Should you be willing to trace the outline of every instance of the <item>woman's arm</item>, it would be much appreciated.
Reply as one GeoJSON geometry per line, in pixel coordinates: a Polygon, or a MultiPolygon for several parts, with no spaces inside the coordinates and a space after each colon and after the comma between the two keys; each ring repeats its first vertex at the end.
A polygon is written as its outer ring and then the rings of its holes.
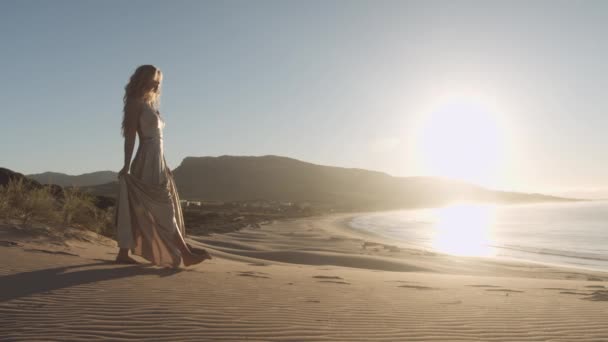
{"type": "Polygon", "coordinates": [[[124,144],[124,164],[123,169],[118,173],[123,174],[129,173],[133,151],[134,149],[135,141],[138,125],[139,117],[142,109],[140,105],[135,103],[127,106],[125,121],[124,136],[125,139],[124,144]]]}

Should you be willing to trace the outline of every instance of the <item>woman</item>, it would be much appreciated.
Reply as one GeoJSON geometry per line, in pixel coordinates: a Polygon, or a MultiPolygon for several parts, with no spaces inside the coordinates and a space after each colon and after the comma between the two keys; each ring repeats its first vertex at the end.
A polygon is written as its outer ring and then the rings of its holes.
{"type": "Polygon", "coordinates": [[[165,124],[158,110],[162,77],[161,71],[153,65],[141,65],[134,72],[125,88],[122,133],[124,137],[124,166],[119,173],[120,188],[116,214],[116,229],[119,252],[115,262],[131,264],[138,263],[128,255],[130,248],[132,254],[139,255],[157,265],[171,267],[179,267],[181,261],[187,266],[199,263],[212,257],[204,250],[191,248],[185,241],[185,228],[178,195],[172,173],[166,163],[164,156],[162,131],[165,124]],[[136,135],[140,138],[135,158],[131,161],[136,135]]]}

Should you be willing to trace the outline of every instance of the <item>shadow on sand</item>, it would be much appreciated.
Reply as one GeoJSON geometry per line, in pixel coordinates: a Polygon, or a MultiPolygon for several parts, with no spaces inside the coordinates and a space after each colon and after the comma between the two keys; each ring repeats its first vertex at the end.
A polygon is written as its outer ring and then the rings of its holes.
{"type": "Polygon", "coordinates": [[[0,302],[3,302],[22,297],[69,287],[103,281],[143,275],[155,275],[161,277],[170,276],[183,271],[179,269],[158,268],[151,266],[145,266],[139,265],[127,266],[107,267],[108,265],[117,265],[113,262],[100,260],[99,262],[44,269],[40,270],[24,272],[4,276],[0,276],[0,302]],[[84,268],[88,268],[83,270],[73,270],[79,268],[84,268]],[[99,266],[106,266],[102,268],[99,266]]]}

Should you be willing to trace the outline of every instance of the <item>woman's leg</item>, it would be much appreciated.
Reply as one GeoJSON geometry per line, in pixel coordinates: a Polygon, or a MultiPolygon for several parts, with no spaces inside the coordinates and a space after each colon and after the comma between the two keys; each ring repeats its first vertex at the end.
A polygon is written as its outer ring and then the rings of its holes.
{"type": "Polygon", "coordinates": [[[140,264],[136,260],[132,258],[128,255],[129,249],[127,248],[120,248],[117,256],[115,261],[118,263],[125,264],[140,264]]]}

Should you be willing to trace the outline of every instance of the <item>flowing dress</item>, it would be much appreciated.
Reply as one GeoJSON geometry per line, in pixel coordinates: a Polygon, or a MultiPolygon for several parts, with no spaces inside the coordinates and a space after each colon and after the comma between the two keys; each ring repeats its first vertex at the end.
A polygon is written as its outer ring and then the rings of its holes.
{"type": "Polygon", "coordinates": [[[177,233],[185,238],[185,227],[179,198],[173,177],[168,168],[164,157],[163,144],[163,130],[165,123],[158,111],[149,104],[145,103],[138,122],[138,129],[139,145],[131,166],[130,174],[119,176],[119,191],[115,219],[118,247],[130,249],[132,254],[138,255],[159,266],[172,267],[178,267],[181,262],[181,253],[175,242],[177,233]]]}

